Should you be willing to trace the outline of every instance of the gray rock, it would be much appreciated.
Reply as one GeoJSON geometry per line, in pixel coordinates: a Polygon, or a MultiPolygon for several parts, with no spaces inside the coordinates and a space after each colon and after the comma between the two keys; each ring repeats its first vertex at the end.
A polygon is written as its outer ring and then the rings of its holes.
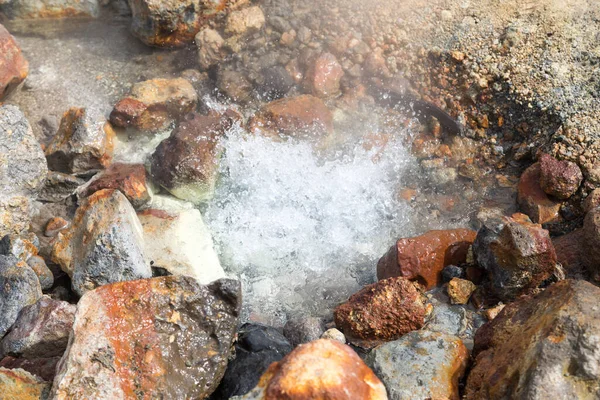
{"type": "Polygon", "coordinates": [[[321,319],[316,317],[310,317],[302,316],[292,318],[287,321],[284,327],[283,332],[286,338],[295,346],[313,341],[319,339],[324,332],[323,325],[321,319]]]}
{"type": "Polygon", "coordinates": [[[19,261],[13,256],[0,255],[0,337],[3,337],[16,320],[19,313],[25,306],[33,304],[42,296],[42,293],[39,281],[35,273],[23,261],[19,261]]]}
{"type": "Polygon", "coordinates": [[[0,11],[12,20],[18,20],[56,18],[79,17],[97,17],[99,12],[98,0],[13,0],[0,3],[0,11]]]}
{"type": "Polygon", "coordinates": [[[327,339],[334,340],[343,344],[346,344],[346,340],[345,336],[342,332],[335,328],[330,328],[321,335],[322,340],[323,339],[327,339]]]}
{"type": "Polygon", "coordinates": [[[0,343],[0,358],[9,355],[30,358],[46,358],[62,355],[66,348],[70,332],[73,324],[76,306],[63,301],[54,300],[44,295],[39,301],[22,309],[12,328],[0,343]]]}
{"type": "Polygon", "coordinates": [[[385,386],[390,400],[459,399],[459,381],[465,371],[468,362],[469,352],[458,337],[446,334],[422,330],[410,332],[398,340],[384,344],[374,349],[365,360],[367,364],[381,380],[385,386]]]}
{"type": "Polygon", "coordinates": [[[76,192],[77,188],[85,184],[85,180],[72,175],[51,171],[49,171],[45,185],[37,196],[37,201],[52,202],[59,202],[68,198],[76,192]]]}
{"type": "Polygon", "coordinates": [[[42,290],[46,290],[51,288],[54,283],[54,277],[52,272],[47,266],[45,261],[42,257],[38,256],[31,256],[27,261],[27,263],[31,269],[35,272],[39,279],[42,290]]]}
{"type": "Polygon", "coordinates": [[[0,242],[0,254],[5,255],[11,255],[22,261],[26,261],[31,257],[38,253],[39,241],[36,235],[32,233],[16,235],[13,234],[4,236],[0,242]]]}
{"type": "Polygon", "coordinates": [[[225,43],[224,39],[221,36],[218,31],[208,28],[203,28],[195,37],[195,42],[197,47],[199,64],[202,70],[206,70],[222,61],[226,54],[226,52],[223,47],[225,43]]]}

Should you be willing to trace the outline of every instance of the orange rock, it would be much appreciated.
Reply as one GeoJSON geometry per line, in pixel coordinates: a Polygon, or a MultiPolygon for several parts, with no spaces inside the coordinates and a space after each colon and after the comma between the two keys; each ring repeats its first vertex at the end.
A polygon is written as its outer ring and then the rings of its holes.
{"type": "Polygon", "coordinates": [[[518,186],[518,194],[517,201],[522,211],[530,217],[532,221],[541,224],[555,220],[559,217],[560,203],[551,199],[542,189],[540,185],[540,166],[538,162],[527,168],[521,176],[518,186]]]}
{"type": "Polygon", "coordinates": [[[105,189],[117,189],[124,194],[134,207],[139,207],[146,203],[150,200],[150,195],[147,184],[147,175],[145,167],[141,164],[132,164],[114,163],[109,168],[95,176],[91,182],[85,186],[81,193],[81,197],[87,197],[100,190],[105,189]]]}
{"type": "Polygon", "coordinates": [[[304,88],[309,93],[320,98],[328,98],[335,97],[340,94],[340,80],[345,73],[334,55],[330,53],[322,53],[312,62],[307,71],[303,82],[304,88]]]}
{"type": "Polygon", "coordinates": [[[358,400],[387,400],[386,390],[381,382],[350,347],[332,340],[320,339],[309,343],[301,345],[279,362],[273,363],[261,378],[257,386],[250,393],[240,398],[244,400],[358,400]]]}
{"type": "Polygon", "coordinates": [[[48,237],[53,237],[57,235],[60,231],[65,229],[69,226],[69,222],[64,219],[60,217],[54,217],[48,221],[45,228],[44,235],[48,237]]]}
{"type": "Polygon", "coordinates": [[[476,232],[468,229],[456,229],[454,230],[434,230],[417,237],[399,239],[379,261],[377,267],[377,279],[383,279],[396,276],[400,276],[417,281],[428,289],[435,287],[441,283],[441,271],[446,265],[465,263],[468,249],[476,237],[476,232]]]}
{"type": "Polygon", "coordinates": [[[0,368],[0,384],[1,392],[0,396],[2,399],[35,400],[43,399],[47,398],[50,388],[50,383],[46,382],[35,376],[21,369],[12,369],[0,368]]]}
{"type": "Polygon", "coordinates": [[[28,74],[28,63],[22,54],[20,49],[12,35],[0,24],[0,101],[7,97],[20,83],[24,81],[28,74]]]}
{"type": "Polygon", "coordinates": [[[447,290],[452,304],[467,304],[472,293],[475,291],[476,287],[474,283],[468,280],[457,278],[453,278],[448,284],[447,290]]]}

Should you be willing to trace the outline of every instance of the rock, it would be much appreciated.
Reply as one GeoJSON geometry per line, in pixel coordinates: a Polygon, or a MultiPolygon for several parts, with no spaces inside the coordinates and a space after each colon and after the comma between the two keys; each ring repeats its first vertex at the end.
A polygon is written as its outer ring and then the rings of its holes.
{"type": "Polygon", "coordinates": [[[270,100],[278,99],[284,97],[291,89],[296,84],[285,67],[278,65],[276,66],[266,68],[261,71],[263,82],[260,87],[261,95],[270,100]]]}
{"type": "Polygon", "coordinates": [[[62,356],[66,348],[73,323],[76,306],[63,301],[53,300],[46,295],[34,304],[24,307],[19,314],[12,328],[0,342],[0,358],[8,355],[29,358],[47,358],[55,356],[62,356]]]}
{"type": "Polygon", "coordinates": [[[153,267],[163,268],[173,275],[183,275],[196,278],[200,283],[205,284],[225,277],[225,273],[221,266],[219,259],[214,249],[211,233],[205,224],[200,213],[197,209],[192,209],[180,211],[167,211],[155,209],[148,209],[138,214],[143,230],[146,256],[150,261],[153,267]]]}
{"type": "Polygon", "coordinates": [[[289,341],[295,347],[301,344],[310,342],[319,339],[324,332],[321,319],[320,318],[314,317],[297,317],[295,318],[288,319],[283,329],[283,334],[289,341]]]}
{"type": "Polygon", "coordinates": [[[19,109],[11,105],[0,106],[0,153],[2,157],[0,164],[0,237],[10,233],[20,233],[28,229],[31,213],[31,198],[37,194],[43,185],[47,175],[47,166],[41,146],[37,141],[27,120],[19,109]]]}
{"type": "Polygon", "coordinates": [[[543,154],[539,159],[540,173],[540,185],[544,192],[559,199],[568,199],[577,191],[583,180],[583,175],[579,167],[575,163],[568,161],[559,161],[553,157],[547,154],[543,154]]]}
{"type": "Polygon", "coordinates": [[[218,31],[210,28],[203,28],[195,37],[195,42],[198,52],[198,59],[201,70],[207,70],[221,62],[227,54],[224,48],[225,41],[221,36],[218,31]]]}
{"type": "Polygon", "coordinates": [[[70,174],[106,168],[112,161],[115,133],[110,125],[101,114],[82,108],[74,107],[65,112],[61,120],[59,129],[46,149],[45,153],[50,170],[70,174]]]}
{"type": "Polygon", "coordinates": [[[496,306],[485,310],[485,314],[486,318],[490,321],[497,317],[502,310],[503,310],[505,306],[504,304],[500,304],[496,306]]]}
{"type": "Polygon", "coordinates": [[[589,270],[591,272],[595,274],[600,272],[600,208],[595,208],[589,212],[585,217],[583,227],[583,250],[585,251],[583,259],[584,264],[589,270]]]}
{"type": "Polygon", "coordinates": [[[585,259],[589,257],[588,248],[589,242],[586,241],[583,229],[577,229],[569,233],[559,237],[553,238],[552,241],[557,256],[557,260],[565,270],[567,276],[580,274],[585,271],[586,265],[585,259]]]}
{"type": "Polygon", "coordinates": [[[43,400],[47,398],[50,391],[50,384],[22,369],[8,369],[0,367],[0,388],[2,388],[2,398],[9,400],[43,400]]]}
{"type": "Polygon", "coordinates": [[[52,217],[48,222],[45,227],[44,231],[44,235],[48,237],[53,237],[57,236],[59,232],[69,227],[70,223],[61,217],[52,217]]]}
{"type": "Polygon", "coordinates": [[[35,303],[42,295],[42,293],[39,281],[33,270],[22,261],[18,260],[13,256],[0,255],[0,337],[3,337],[16,320],[19,313],[24,307],[35,303]]]}
{"type": "Polygon", "coordinates": [[[241,307],[241,288],[238,281],[223,279],[204,287],[191,277],[169,276],[107,285],[86,293],[79,302],[68,347],[59,365],[53,387],[54,399],[77,398],[112,399],[135,398],[205,398],[215,390],[225,371],[241,307]]]}
{"type": "Polygon", "coordinates": [[[252,83],[246,78],[245,74],[235,69],[222,68],[218,70],[217,79],[217,86],[220,91],[234,102],[243,103],[248,102],[251,98],[253,87],[252,83]]]}
{"type": "Polygon", "coordinates": [[[293,399],[370,400],[388,400],[385,388],[381,382],[350,347],[331,340],[320,339],[313,342],[299,346],[278,363],[273,363],[261,378],[258,386],[245,396],[237,398],[241,400],[293,399]]]}
{"type": "Polygon", "coordinates": [[[258,31],[265,25],[265,17],[260,7],[258,6],[251,6],[243,9],[230,12],[227,18],[225,26],[225,33],[233,35],[239,35],[251,33],[258,31]]]}
{"type": "Polygon", "coordinates": [[[465,276],[465,270],[462,268],[458,266],[454,265],[450,264],[452,265],[445,266],[442,270],[442,282],[447,283],[445,282],[449,282],[454,278],[464,278],[465,276]]]}
{"type": "Polygon", "coordinates": [[[292,351],[293,347],[281,333],[274,328],[262,325],[245,323],[238,332],[238,339],[235,346],[235,358],[227,364],[227,369],[219,386],[211,398],[216,400],[223,399],[228,399],[233,396],[246,394],[257,385],[261,376],[273,362],[279,361],[286,355],[292,351]]]}
{"type": "Polygon", "coordinates": [[[382,381],[386,388],[390,400],[413,400],[438,399],[459,400],[459,381],[465,373],[469,358],[469,351],[458,337],[446,334],[421,330],[409,333],[398,340],[384,344],[372,350],[365,360],[367,364],[382,381]]]}
{"type": "Polygon", "coordinates": [[[72,226],[59,234],[52,248],[52,261],[57,264],[71,277],[73,289],[80,295],[103,285],[121,281],[148,278],[152,276],[150,266],[145,260],[143,251],[144,247],[142,228],[134,210],[123,194],[115,190],[106,189],[97,192],[84,200],[77,210],[72,226]]]}
{"type": "Polygon", "coordinates": [[[561,399],[594,399],[600,397],[600,356],[597,350],[598,336],[600,329],[600,318],[597,300],[600,295],[600,289],[585,281],[565,280],[553,285],[535,297],[526,297],[506,306],[499,315],[478,331],[475,340],[475,364],[468,378],[466,388],[466,399],[496,398],[561,399]]]}
{"type": "Polygon", "coordinates": [[[344,334],[337,329],[335,328],[330,328],[322,334],[321,338],[324,339],[328,339],[336,341],[340,343],[345,344],[346,343],[346,339],[344,334]]]}
{"type": "Polygon", "coordinates": [[[0,242],[0,254],[5,255],[11,255],[22,261],[27,261],[29,258],[38,254],[38,249],[39,241],[33,232],[28,234],[16,235],[5,235],[0,242]]]}
{"type": "Polygon", "coordinates": [[[133,85],[131,93],[116,104],[110,115],[110,121],[114,126],[122,128],[133,128],[143,131],[159,131],[164,129],[187,114],[195,110],[198,102],[197,94],[193,86],[188,80],[181,78],[175,79],[157,79],[140,82],[133,85]]]}
{"type": "Polygon", "coordinates": [[[334,55],[330,53],[322,53],[310,65],[305,75],[303,83],[306,92],[320,98],[328,98],[337,97],[340,93],[340,80],[344,74],[342,67],[339,63],[334,55]]]}
{"type": "Polygon", "coordinates": [[[125,195],[134,208],[138,208],[144,205],[150,200],[151,194],[148,183],[148,179],[145,167],[140,164],[132,164],[114,163],[105,170],[94,176],[90,182],[79,191],[79,195],[85,198],[102,189],[116,189],[125,195]]]}
{"type": "Polygon", "coordinates": [[[322,100],[316,97],[309,95],[302,95],[296,97],[286,98],[274,101],[267,104],[253,116],[249,123],[249,130],[256,133],[258,132],[270,136],[299,137],[324,136],[333,132],[333,115],[322,100]]]}
{"type": "Polygon", "coordinates": [[[532,221],[542,224],[553,221],[558,217],[560,208],[560,203],[550,198],[543,190],[540,185],[541,175],[539,163],[535,163],[522,173],[518,186],[518,190],[517,201],[522,211],[530,217],[532,221]]]}
{"type": "Polygon", "coordinates": [[[52,382],[55,376],[56,367],[61,357],[39,358],[30,359],[22,358],[17,358],[10,356],[8,356],[0,360],[0,367],[11,369],[23,369],[31,374],[39,377],[48,382],[52,382]]]}
{"type": "Polygon", "coordinates": [[[536,288],[556,272],[557,257],[548,232],[538,224],[533,224],[524,214],[515,214],[511,217],[506,217],[502,219],[488,220],[478,232],[473,247],[474,256],[478,265],[486,270],[490,279],[489,286],[491,293],[504,301],[510,301],[532,289],[536,288]]]}
{"type": "Polygon", "coordinates": [[[399,239],[377,263],[377,274],[378,280],[396,276],[401,276],[418,282],[427,288],[432,288],[442,283],[441,273],[445,266],[460,264],[466,261],[467,252],[475,237],[477,232],[467,229],[457,229],[453,230],[434,230],[417,237],[399,239]]]}
{"type": "Polygon", "coordinates": [[[467,304],[472,293],[475,291],[476,287],[474,283],[468,280],[457,278],[453,278],[448,284],[447,290],[452,304],[467,304]]]}
{"type": "Polygon", "coordinates": [[[33,256],[28,259],[27,263],[30,268],[34,271],[38,278],[40,282],[41,289],[44,290],[50,289],[54,283],[54,278],[53,274],[46,264],[45,260],[39,256],[33,256]]]}
{"type": "Polygon", "coordinates": [[[68,198],[74,194],[79,187],[85,184],[85,180],[72,175],[61,173],[62,172],[48,171],[47,178],[45,184],[37,196],[37,201],[50,202],[60,202],[68,198]]]}
{"type": "Polygon", "coordinates": [[[358,344],[362,347],[371,347],[379,341],[388,341],[397,339],[407,333],[423,326],[426,312],[422,296],[414,283],[402,277],[397,277],[382,280],[374,284],[366,286],[360,291],[351,296],[347,302],[342,304],[335,309],[334,316],[336,327],[342,331],[350,342],[358,344]]]}
{"type": "Polygon", "coordinates": [[[54,18],[94,18],[98,16],[100,7],[97,0],[62,0],[58,1],[54,0],[21,0],[17,1],[10,1],[0,4],[0,12],[5,15],[8,19],[13,20],[45,19],[54,18]]]}
{"type": "Polygon", "coordinates": [[[197,114],[190,115],[171,133],[170,137],[162,141],[152,155],[150,171],[154,181],[166,189],[176,197],[196,203],[202,202],[212,198],[218,170],[218,159],[220,150],[218,146],[219,139],[232,127],[235,121],[233,115],[228,111],[221,115],[216,113],[205,116],[197,114]]]}
{"type": "Polygon", "coordinates": [[[600,206],[600,189],[594,189],[585,199],[583,205],[584,212],[587,213],[593,209],[599,206],[600,206]]]}
{"type": "MultiPolygon", "coordinates": [[[[29,68],[28,63],[22,54],[20,48],[11,34],[0,23],[0,102],[14,91],[27,77],[29,68]]],[[[4,5],[0,5],[0,11],[4,9],[4,5]]]]}

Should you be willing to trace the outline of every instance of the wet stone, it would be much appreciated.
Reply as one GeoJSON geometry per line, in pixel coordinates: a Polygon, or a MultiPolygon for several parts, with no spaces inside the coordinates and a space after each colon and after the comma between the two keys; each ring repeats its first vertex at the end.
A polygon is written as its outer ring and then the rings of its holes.
{"type": "Polygon", "coordinates": [[[93,18],[98,16],[100,7],[98,0],[88,0],[84,1],[76,0],[21,0],[17,1],[11,1],[0,4],[0,11],[11,20],[47,19],[52,18],[60,19],[65,18],[93,18]]]}
{"type": "Polygon", "coordinates": [[[317,57],[310,65],[305,75],[303,83],[306,92],[320,98],[328,98],[337,97],[340,93],[340,81],[344,74],[344,72],[336,57],[330,53],[323,53],[317,57]]]}
{"type": "Polygon", "coordinates": [[[541,224],[553,221],[557,218],[560,208],[560,202],[552,199],[546,194],[540,185],[540,164],[536,163],[529,167],[521,176],[518,186],[518,195],[517,199],[520,209],[531,218],[532,221],[541,224]]]}
{"type": "Polygon", "coordinates": [[[135,164],[114,163],[110,167],[96,175],[92,179],[79,193],[81,197],[87,197],[96,192],[103,189],[116,189],[125,195],[134,208],[138,208],[144,205],[150,200],[151,194],[148,183],[148,179],[145,167],[140,164],[135,164]]]}

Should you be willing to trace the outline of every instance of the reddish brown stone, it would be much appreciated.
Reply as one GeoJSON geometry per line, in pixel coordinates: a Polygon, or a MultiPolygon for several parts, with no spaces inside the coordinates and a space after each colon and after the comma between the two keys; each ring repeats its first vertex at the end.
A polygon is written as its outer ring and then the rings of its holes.
{"type": "Polygon", "coordinates": [[[249,130],[272,136],[287,136],[296,137],[311,136],[315,135],[319,136],[328,134],[333,131],[333,118],[332,114],[323,101],[316,97],[309,95],[303,95],[295,97],[282,99],[271,102],[266,105],[249,121],[249,130]]]}
{"type": "Polygon", "coordinates": [[[134,207],[139,207],[150,201],[150,195],[147,184],[147,176],[145,167],[141,164],[131,164],[115,163],[94,177],[92,181],[88,184],[80,194],[83,197],[87,197],[100,190],[105,189],[116,189],[123,193],[134,207]]]}
{"type": "Polygon", "coordinates": [[[24,358],[17,358],[10,356],[8,356],[0,360],[0,367],[8,369],[22,369],[33,375],[40,377],[45,381],[52,382],[56,373],[56,366],[60,360],[61,356],[45,358],[34,358],[30,359],[24,358]]]}
{"type": "Polygon", "coordinates": [[[529,167],[521,176],[518,186],[518,194],[517,201],[522,211],[530,217],[532,221],[541,224],[556,220],[558,218],[560,207],[560,203],[550,198],[540,186],[540,164],[536,163],[529,167]]]}
{"type": "Polygon", "coordinates": [[[581,248],[583,251],[583,260],[587,268],[594,274],[600,273],[600,208],[596,208],[592,210],[585,216],[583,228],[583,239],[581,248]]]}
{"type": "Polygon", "coordinates": [[[367,286],[360,291],[351,296],[349,300],[336,308],[334,315],[336,325],[347,337],[350,341],[365,347],[370,347],[381,341],[387,341],[394,340],[411,331],[422,327],[426,311],[421,294],[414,283],[402,277],[396,277],[382,280],[374,284],[367,286]]]}
{"type": "Polygon", "coordinates": [[[584,260],[586,253],[585,249],[586,245],[584,234],[582,229],[577,229],[577,230],[556,238],[551,239],[556,252],[558,262],[561,264],[567,275],[573,273],[577,274],[583,271],[585,266],[584,260]]]}
{"type": "Polygon", "coordinates": [[[61,231],[69,227],[69,222],[63,218],[59,217],[55,217],[50,219],[46,225],[44,232],[44,235],[48,237],[53,237],[57,235],[61,231]]]}
{"type": "Polygon", "coordinates": [[[28,63],[22,54],[21,50],[12,35],[0,24],[0,101],[7,97],[20,83],[24,81],[28,74],[28,63]]]}
{"type": "Polygon", "coordinates": [[[448,265],[457,265],[465,262],[468,249],[476,237],[476,232],[468,229],[458,229],[454,230],[434,230],[417,237],[399,239],[379,261],[377,267],[378,280],[396,276],[400,276],[417,281],[429,289],[441,284],[441,270],[448,265]]]}
{"type": "Polygon", "coordinates": [[[344,74],[343,70],[341,66],[334,55],[329,53],[321,53],[311,64],[306,72],[303,84],[306,91],[311,94],[320,98],[329,98],[338,96],[340,93],[340,80],[344,74]]]}
{"type": "Polygon", "coordinates": [[[575,163],[567,161],[559,161],[553,157],[547,154],[543,154],[539,159],[540,169],[540,185],[544,192],[559,199],[567,199],[573,195],[577,191],[583,180],[583,176],[581,170],[575,163]]]}
{"type": "Polygon", "coordinates": [[[298,400],[387,400],[386,390],[383,384],[350,347],[332,340],[320,339],[298,347],[279,362],[273,363],[261,378],[256,388],[240,399],[245,400],[273,400],[277,399],[298,400]]]}

